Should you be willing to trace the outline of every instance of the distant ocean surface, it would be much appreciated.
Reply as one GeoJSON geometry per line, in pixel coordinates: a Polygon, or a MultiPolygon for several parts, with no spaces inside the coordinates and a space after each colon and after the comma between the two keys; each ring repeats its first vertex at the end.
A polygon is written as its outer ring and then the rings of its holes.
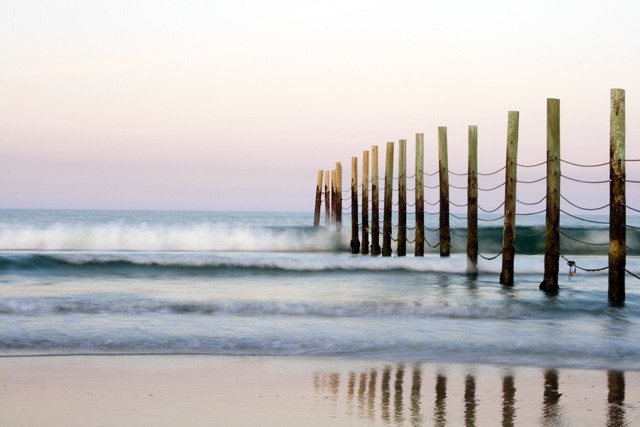
{"type": "MultiPolygon", "coordinates": [[[[640,280],[627,274],[626,303],[618,308],[607,304],[608,271],[589,273],[580,270],[569,280],[567,263],[561,259],[560,294],[551,297],[538,290],[543,270],[543,255],[516,255],[514,287],[506,287],[497,283],[502,259],[480,260],[478,278],[466,277],[466,220],[462,214],[451,218],[453,256],[443,259],[429,246],[425,257],[416,258],[409,243],[406,257],[386,258],[349,254],[350,218],[345,214],[341,233],[312,227],[313,213],[126,211],[1,210],[0,223],[0,356],[56,354],[130,354],[313,355],[392,360],[466,362],[539,366],[640,370],[640,280]]],[[[573,239],[562,237],[561,252],[585,269],[607,266],[607,224],[587,223],[563,215],[560,228],[573,239]]],[[[544,248],[544,215],[518,216],[516,244],[520,252],[535,253],[544,248]]],[[[489,258],[501,251],[502,222],[487,214],[479,224],[480,252],[489,258]]],[[[640,275],[640,233],[631,227],[627,232],[627,270],[640,275]]],[[[426,216],[426,227],[436,229],[438,216],[426,216]]],[[[437,244],[436,232],[427,231],[428,243],[437,244]]],[[[627,223],[640,227],[639,218],[630,216],[627,223]]],[[[606,222],[608,217],[588,216],[589,220],[606,222]]]]}

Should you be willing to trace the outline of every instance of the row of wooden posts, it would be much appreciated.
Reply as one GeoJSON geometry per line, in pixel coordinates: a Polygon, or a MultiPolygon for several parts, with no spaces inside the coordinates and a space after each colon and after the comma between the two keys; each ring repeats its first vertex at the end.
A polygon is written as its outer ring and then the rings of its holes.
{"type": "MultiPolygon", "coordinates": [[[[608,297],[611,302],[621,302],[625,299],[626,241],[625,154],[625,90],[611,89],[610,131],[610,205],[609,282],[608,297]]],[[[378,146],[371,146],[371,223],[369,227],[369,151],[363,151],[362,198],[362,242],[359,238],[358,209],[358,158],[352,156],[351,199],[351,253],[368,254],[370,245],[372,255],[391,256],[393,190],[394,142],[387,142],[386,154],[382,242],[382,249],[379,242],[378,146]]],[[[547,99],[547,182],[544,274],[540,289],[549,292],[558,292],[560,201],[561,162],[560,155],[560,104],[558,99],[547,99]]],[[[512,286],[514,278],[516,197],[519,112],[510,110],[508,116],[502,266],[499,283],[512,286]]],[[[478,216],[477,126],[469,126],[468,137],[467,236],[467,274],[474,275],[478,274],[478,216]]],[[[447,127],[438,127],[439,177],[439,248],[441,258],[450,256],[449,201],[447,127]]],[[[424,256],[424,136],[420,132],[416,135],[415,182],[415,256],[424,256]]],[[[329,171],[324,171],[325,225],[334,225],[339,231],[342,220],[342,166],[338,161],[329,181],[329,171]]],[[[397,256],[406,256],[406,140],[399,140],[399,160],[397,256]]],[[[319,170],[317,180],[314,225],[319,227],[322,196],[323,171],[319,170]]]]}

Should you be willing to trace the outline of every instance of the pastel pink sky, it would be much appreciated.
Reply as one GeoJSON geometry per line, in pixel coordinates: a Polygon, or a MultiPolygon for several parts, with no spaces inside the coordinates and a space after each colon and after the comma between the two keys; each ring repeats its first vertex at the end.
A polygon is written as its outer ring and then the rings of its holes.
{"type": "MultiPolygon", "coordinates": [[[[561,99],[562,158],[580,163],[603,163],[609,159],[609,89],[625,88],[627,104],[627,158],[640,158],[638,122],[640,118],[640,2],[634,1],[341,1],[70,1],[2,0],[0,8],[0,208],[170,209],[181,210],[312,210],[317,169],[332,169],[337,161],[343,163],[343,187],[349,185],[351,158],[377,144],[383,154],[386,142],[408,139],[409,170],[412,174],[415,133],[425,133],[426,172],[436,170],[437,126],[448,126],[450,169],[464,173],[467,165],[467,125],[479,126],[479,171],[490,172],[504,165],[508,110],[520,111],[519,163],[531,164],[546,159],[546,98],[561,99]]],[[[563,192],[590,206],[608,203],[608,186],[581,186],[563,182],[563,192]]],[[[586,179],[608,179],[608,169],[562,171],[586,179]]],[[[542,176],[544,169],[518,171],[522,180],[542,176]]],[[[542,186],[529,194],[518,189],[522,200],[540,199],[542,186]]],[[[504,195],[498,192],[479,201],[491,207],[504,195]]],[[[629,179],[640,180],[640,165],[626,169],[629,179]]],[[[638,199],[640,191],[629,186],[628,200],[638,199]]]]}

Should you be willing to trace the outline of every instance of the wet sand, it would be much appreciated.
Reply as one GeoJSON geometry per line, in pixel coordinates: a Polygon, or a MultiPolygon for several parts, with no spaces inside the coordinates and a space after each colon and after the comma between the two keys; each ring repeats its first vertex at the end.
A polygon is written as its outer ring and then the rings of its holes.
{"type": "Polygon", "coordinates": [[[544,425],[609,426],[640,425],[640,372],[540,368],[436,363],[407,363],[326,358],[192,356],[85,356],[0,358],[0,426],[213,426],[287,426],[422,425],[445,426],[515,426],[544,425]]]}

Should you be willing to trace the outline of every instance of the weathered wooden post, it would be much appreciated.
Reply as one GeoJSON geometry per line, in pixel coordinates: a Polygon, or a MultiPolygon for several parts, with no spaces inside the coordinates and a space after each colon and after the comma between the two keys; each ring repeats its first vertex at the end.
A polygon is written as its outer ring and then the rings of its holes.
{"type": "Polygon", "coordinates": [[[406,256],[406,201],[406,140],[402,139],[399,142],[399,182],[398,186],[399,192],[399,198],[398,227],[397,256],[406,256]]]}
{"type": "Polygon", "coordinates": [[[450,239],[449,216],[449,191],[448,168],[447,137],[447,127],[438,127],[439,157],[439,176],[440,198],[439,207],[440,205],[439,226],[439,237],[440,257],[446,257],[450,256],[450,239]]]}
{"type": "Polygon", "coordinates": [[[393,194],[392,190],[393,180],[393,168],[394,146],[393,142],[387,142],[385,177],[385,193],[383,219],[383,237],[382,256],[391,256],[392,252],[391,246],[392,236],[392,209],[393,205],[392,202],[393,194]]]}
{"type": "Polygon", "coordinates": [[[508,114],[508,124],[507,147],[505,178],[505,194],[504,217],[502,264],[502,270],[499,281],[501,284],[512,285],[514,280],[515,234],[517,170],[517,154],[519,123],[519,112],[511,110],[508,114]]]}
{"type": "Polygon", "coordinates": [[[546,213],[545,253],[544,258],[544,277],[538,289],[548,292],[556,292],[559,288],[558,282],[559,266],[559,256],[560,196],[561,174],[560,139],[560,99],[548,99],[547,101],[547,180],[546,213]]]}
{"type": "Polygon", "coordinates": [[[424,256],[424,185],[424,135],[419,132],[416,136],[415,183],[415,251],[415,256],[424,256]]]}
{"type": "Polygon", "coordinates": [[[379,224],[379,199],[378,158],[378,146],[371,146],[372,162],[372,185],[371,189],[372,197],[372,208],[371,231],[371,255],[381,255],[381,250],[379,240],[380,235],[379,224]]]}
{"type": "Polygon", "coordinates": [[[358,191],[357,168],[357,157],[352,157],[352,166],[351,189],[351,221],[352,237],[350,245],[351,249],[351,253],[356,254],[360,252],[360,246],[358,222],[358,191]]]}
{"type": "Polygon", "coordinates": [[[318,227],[320,219],[320,213],[322,201],[322,186],[323,170],[319,170],[317,175],[316,198],[315,202],[314,221],[314,227],[318,227]]]}
{"type": "Polygon", "coordinates": [[[339,230],[341,229],[342,217],[342,170],[341,163],[337,161],[336,166],[336,198],[337,202],[336,211],[336,229],[339,230]]]}
{"type": "Polygon", "coordinates": [[[368,205],[368,194],[369,190],[368,186],[369,174],[369,151],[365,150],[363,153],[363,166],[362,189],[362,243],[361,254],[369,254],[369,234],[368,205]]]}
{"type": "Polygon", "coordinates": [[[325,209],[325,228],[330,226],[330,195],[329,184],[330,180],[329,177],[330,171],[324,171],[324,180],[325,182],[324,187],[325,209]]]}
{"type": "Polygon", "coordinates": [[[626,207],[625,184],[626,174],[625,169],[625,142],[626,138],[625,101],[625,91],[621,89],[611,89],[610,131],[610,220],[609,267],[609,277],[608,300],[613,303],[625,302],[626,237],[626,207]]]}
{"type": "Polygon", "coordinates": [[[337,202],[336,187],[337,183],[336,174],[337,170],[332,170],[331,175],[332,173],[331,184],[331,224],[333,227],[336,223],[337,209],[337,202]]]}
{"type": "Polygon", "coordinates": [[[467,268],[466,270],[468,275],[478,275],[478,219],[477,215],[478,195],[477,151],[477,126],[469,126],[468,131],[468,178],[467,189],[468,195],[467,210],[467,268]]]}

